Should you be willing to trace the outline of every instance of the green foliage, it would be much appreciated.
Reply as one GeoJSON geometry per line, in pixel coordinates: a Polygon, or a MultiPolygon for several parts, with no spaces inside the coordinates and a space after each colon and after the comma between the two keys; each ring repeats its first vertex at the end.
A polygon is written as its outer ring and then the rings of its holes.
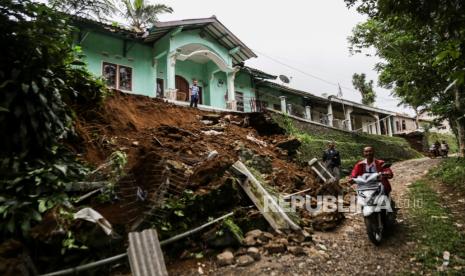
{"type": "Polygon", "coordinates": [[[48,4],[52,9],[61,11],[67,14],[83,17],[100,20],[108,19],[108,17],[112,15],[116,12],[116,8],[115,4],[113,0],[48,0],[48,4]]]}
{"type": "Polygon", "coordinates": [[[238,242],[241,243],[244,238],[244,235],[240,227],[236,224],[232,218],[228,218],[223,221],[223,228],[225,228],[229,230],[233,235],[238,242]]]}
{"type": "Polygon", "coordinates": [[[389,89],[402,99],[402,103],[410,106],[417,111],[421,109],[429,111],[440,119],[448,119],[457,135],[461,150],[461,154],[465,154],[465,58],[463,54],[465,47],[465,25],[457,23],[465,21],[465,7],[462,0],[445,1],[439,0],[422,1],[408,0],[403,1],[391,0],[344,0],[349,7],[356,7],[357,11],[368,16],[367,21],[358,25],[349,39],[353,52],[360,52],[364,49],[374,48],[382,61],[376,67],[380,74],[379,79],[380,84],[389,89]]]}
{"type": "Polygon", "coordinates": [[[435,179],[445,184],[458,189],[463,192],[465,192],[465,159],[459,159],[451,158],[446,160],[436,169],[432,171],[430,175],[435,179]]]}
{"type": "Polygon", "coordinates": [[[303,143],[299,150],[300,154],[298,157],[301,162],[305,163],[314,158],[320,159],[324,151],[327,147],[328,142],[332,141],[336,141],[336,146],[341,155],[342,161],[342,168],[346,170],[351,170],[355,163],[363,158],[362,153],[365,146],[370,145],[374,147],[378,158],[391,162],[421,157],[421,154],[411,148],[407,141],[404,138],[375,135],[360,133],[351,133],[328,128],[315,126],[314,128],[308,129],[299,128],[290,117],[277,115],[273,117],[288,133],[294,135],[303,143]]]}
{"type": "Polygon", "coordinates": [[[373,80],[368,81],[366,80],[366,76],[364,73],[360,74],[354,73],[352,82],[354,87],[361,93],[362,97],[362,103],[365,105],[372,106],[374,103],[376,98],[376,94],[373,88],[373,80]]]}
{"type": "Polygon", "coordinates": [[[92,101],[100,102],[104,89],[103,83],[96,80],[89,74],[78,59],[79,52],[72,47],[70,29],[65,16],[50,9],[44,5],[27,0],[21,1],[1,1],[0,6],[0,35],[2,55],[0,55],[0,116],[0,143],[0,182],[0,213],[2,220],[0,224],[0,231],[9,235],[25,235],[33,223],[41,220],[42,213],[56,205],[68,204],[68,199],[64,191],[64,184],[82,178],[88,171],[76,161],[75,157],[59,146],[59,142],[73,134],[72,117],[66,103],[71,103],[92,101]]]}
{"type": "Polygon", "coordinates": [[[151,27],[154,23],[158,21],[158,15],[165,13],[172,13],[173,9],[170,7],[163,4],[147,4],[145,0],[122,0],[123,6],[122,10],[121,15],[128,19],[133,29],[138,32],[143,32],[147,28],[151,27]]]}
{"type": "Polygon", "coordinates": [[[421,271],[426,272],[436,272],[438,267],[442,265],[443,260],[442,256],[444,251],[449,251],[453,257],[450,262],[449,267],[462,266],[465,264],[463,260],[465,257],[465,236],[455,226],[450,216],[450,212],[446,208],[442,207],[441,200],[438,195],[431,187],[431,182],[427,180],[417,182],[410,186],[409,198],[411,202],[421,200],[421,205],[416,205],[409,209],[410,216],[413,221],[413,237],[419,244],[415,251],[415,256],[418,262],[421,262],[422,266],[421,271]]]}

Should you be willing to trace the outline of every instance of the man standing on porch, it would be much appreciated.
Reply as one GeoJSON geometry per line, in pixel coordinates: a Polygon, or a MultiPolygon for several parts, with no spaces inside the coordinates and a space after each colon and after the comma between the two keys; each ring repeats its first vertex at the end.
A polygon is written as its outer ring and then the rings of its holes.
{"type": "Polygon", "coordinates": [[[199,92],[198,81],[194,79],[193,82],[193,84],[190,89],[190,93],[191,97],[190,102],[190,107],[192,107],[194,106],[196,109],[198,104],[199,98],[199,92]]]}

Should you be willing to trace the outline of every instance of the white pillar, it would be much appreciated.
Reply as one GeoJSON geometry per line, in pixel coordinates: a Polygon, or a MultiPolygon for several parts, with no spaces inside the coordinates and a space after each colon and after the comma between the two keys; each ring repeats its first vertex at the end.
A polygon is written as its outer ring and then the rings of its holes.
{"type": "Polygon", "coordinates": [[[333,122],[334,118],[332,104],[331,102],[328,104],[327,111],[328,125],[332,127],[333,127],[333,122]]]}
{"type": "Polygon", "coordinates": [[[345,119],[347,127],[347,130],[352,131],[353,129],[351,117],[351,113],[353,112],[353,108],[351,107],[346,107],[345,112],[345,119]]]}
{"type": "Polygon", "coordinates": [[[282,113],[287,113],[287,107],[286,100],[286,96],[280,96],[281,110],[282,113]]]}
{"type": "Polygon", "coordinates": [[[288,114],[292,114],[292,104],[287,104],[287,112],[288,114]]]}
{"type": "Polygon", "coordinates": [[[307,105],[306,107],[305,105],[305,113],[306,119],[311,121],[312,120],[311,111],[311,107],[307,105]]]}
{"type": "Polygon", "coordinates": [[[176,87],[175,80],[176,72],[175,68],[176,64],[176,59],[177,57],[175,53],[167,55],[167,71],[166,75],[167,79],[167,95],[168,99],[175,100],[176,100],[176,87]]]}
{"type": "Polygon", "coordinates": [[[373,114],[374,119],[375,117],[376,123],[375,121],[376,130],[376,134],[381,135],[381,127],[380,123],[379,116],[378,114],[373,114]]]}
{"type": "Polygon", "coordinates": [[[237,111],[237,105],[235,95],[235,84],[234,86],[235,81],[235,77],[236,71],[227,73],[227,96],[228,94],[227,108],[235,111],[236,109],[237,111]]]}
{"type": "Polygon", "coordinates": [[[392,137],[393,136],[392,125],[392,118],[391,116],[387,118],[387,125],[388,131],[388,135],[392,137]]]}

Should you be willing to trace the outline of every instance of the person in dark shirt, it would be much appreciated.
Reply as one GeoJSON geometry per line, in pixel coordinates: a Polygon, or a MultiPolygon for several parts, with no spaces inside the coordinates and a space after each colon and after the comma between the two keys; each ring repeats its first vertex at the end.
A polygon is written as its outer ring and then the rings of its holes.
{"type": "Polygon", "coordinates": [[[326,167],[333,175],[339,182],[340,179],[340,171],[341,161],[340,154],[336,149],[336,145],[333,141],[328,144],[328,148],[324,151],[323,156],[323,161],[326,167]]]}

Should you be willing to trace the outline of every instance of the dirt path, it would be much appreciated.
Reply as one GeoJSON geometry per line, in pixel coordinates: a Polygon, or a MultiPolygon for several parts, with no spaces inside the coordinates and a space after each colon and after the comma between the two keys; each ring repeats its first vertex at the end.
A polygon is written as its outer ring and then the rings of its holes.
{"type": "Polygon", "coordinates": [[[407,189],[408,185],[425,175],[428,170],[439,164],[441,160],[423,159],[418,159],[397,163],[392,166],[396,177],[392,180],[393,195],[399,207],[404,207],[399,212],[398,220],[399,224],[390,236],[378,247],[374,246],[369,240],[364,228],[364,222],[359,214],[349,214],[343,225],[333,232],[315,233],[313,237],[318,251],[307,250],[308,256],[299,257],[289,254],[270,256],[262,256],[261,260],[247,267],[229,267],[213,272],[214,275],[349,275],[353,274],[368,275],[390,275],[400,273],[409,269],[409,250],[414,245],[407,241],[409,230],[408,219],[406,219],[407,189]]]}

